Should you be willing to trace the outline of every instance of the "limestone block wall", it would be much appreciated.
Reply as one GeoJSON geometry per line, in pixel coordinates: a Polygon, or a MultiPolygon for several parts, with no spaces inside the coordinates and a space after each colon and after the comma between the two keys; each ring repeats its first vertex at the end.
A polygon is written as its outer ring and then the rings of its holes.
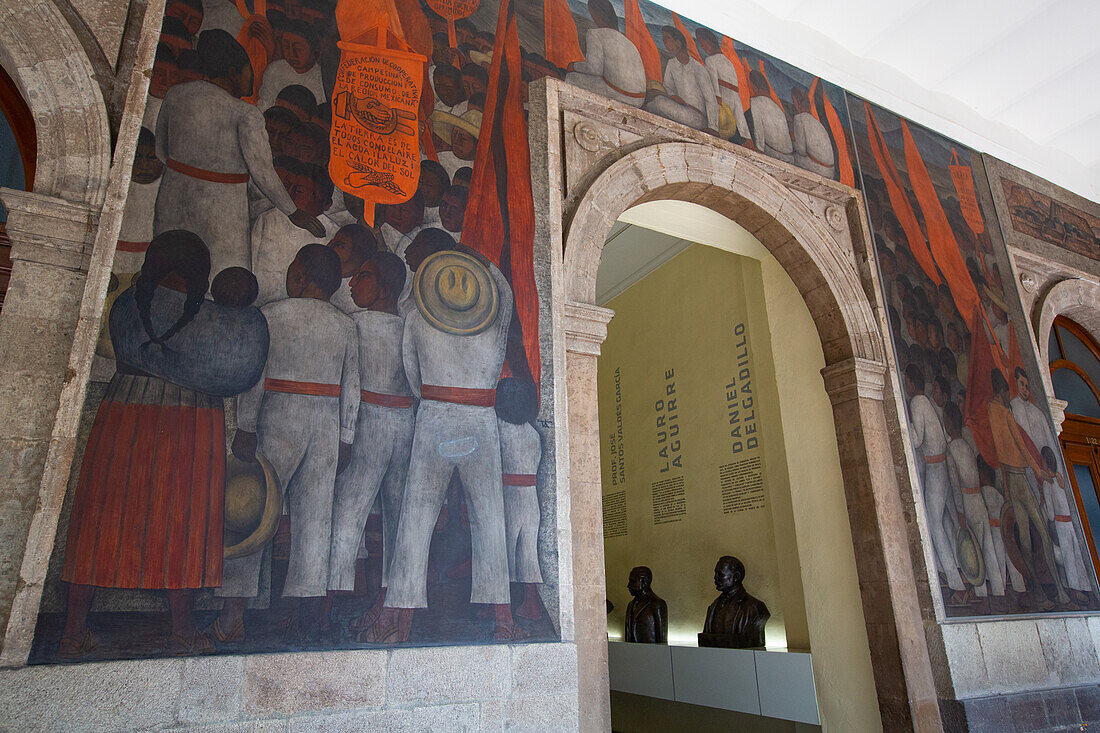
{"type": "Polygon", "coordinates": [[[127,730],[273,731],[455,731],[459,730],[561,731],[578,729],[576,646],[570,643],[348,651],[128,661],[61,666],[34,666],[0,671],[0,730],[122,731],[127,730]]]}

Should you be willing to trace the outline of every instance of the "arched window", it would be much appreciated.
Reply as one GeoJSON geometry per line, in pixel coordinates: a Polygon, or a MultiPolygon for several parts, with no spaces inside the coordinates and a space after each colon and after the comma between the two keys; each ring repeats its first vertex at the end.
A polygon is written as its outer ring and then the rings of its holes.
{"type": "MultiPolygon", "coordinates": [[[[32,115],[14,82],[4,69],[0,67],[0,145],[0,187],[4,187],[22,190],[31,190],[33,186],[36,156],[36,134],[32,115]]],[[[10,244],[5,228],[7,213],[0,204],[0,308],[3,303],[11,273],[10,244]]]]}
{"type": "Polygon", "coordinates": [[[1100,557],[1097,552],[1096,542],[1100,537],[1100,347],[1085,329],[1068,318],[1060,316],[1054,320],[1048,343],[1051,376],[1056,398],[1068,402],[1060,440],[1079,512],[1082,518],[1094,566],[1100,571],[1100,557]]]}

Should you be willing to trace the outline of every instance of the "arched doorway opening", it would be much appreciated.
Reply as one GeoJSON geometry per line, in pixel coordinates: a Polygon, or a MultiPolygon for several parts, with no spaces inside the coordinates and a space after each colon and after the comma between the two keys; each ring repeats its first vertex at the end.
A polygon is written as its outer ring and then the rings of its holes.
{"type": "MultiPolygon", "coordinates": [[[[33,117],[30,110],[15,84],[4,68],[0,65],[0,186],[24,191],[33,189],[37,144],[33,117]]],[[[6,232],[6,211],[0,203],[0,309],[7,291],[11,275],[12,264],[10,255],[11,241],[6,232]]]]}
{"type": "MultiPolygon", "coordinates": [[[[1088,556],[1079,559],[1090,562],[1100,572],[1100,557],[1097,552],[1097,542],[1100,538],[1100,347],[1084,327],[1064,315],[1059,315],[1053,320],[1047,346],[1051,379],[1056,397],[1066,402],[1065,417],[1059,438],[1085,535],[1088,556]]],[[[1056,529],[1069,520],[1068,512],[1059,512],[1051,506],[1056,529]]],[[[1067,548],[1060,548],[1064,554],[1067,548]]]]}
{"type": "MultiPolygon", "coordinates": [[[[684,143],[682,131],[655,133],[646,118],[621,120],[650,136],[619,148],[599,141],[620,137],[579,94],[571,102],[585,114],[567,110],[560,116],[568,130],[559,136],[564,152],[551,146],[547,169],[551,217],[560,214],[562,224],[550,220],[547,236],[562,236],[563,276],[557,295],[565,336],[575,623],[582,725],[597,729],[610,728],[607,679],[607,640],[597,392],[597,359],[612,313],[596,304],[596,279],[605,239],[621,213],[643,202],[677,200],[698,204],[742,226],[762,244],[790,279],[812,317],[825,366],[821,373],[831,406],[880,718],[889,729],[912,727],[933,730],[942,725],[922,618],[907,521],[895,466],[908,465],[898,433],[900,403],[890,375],[883,335],[886,329],[861,201],[851,189],[800,173],[750,153],[701,141],[684,143]]],[[[553,104],[566,105],[564,87],[553,104]]]]}
{"type": "MultiPolygon", "coordinates": [[[[771,660],[809,650],[813,666],[820,721],[838,730],[873,730],[881,725],[831,405],[820,374],[826,363],[814,321],[794,282],[768,249],[742,227],[711,209],[677,199],[642,203],[621,214],[601,255],[596,304],[615,310],[599,360],[600,438],[608,599],[616,605],[608,620],[613,681],[617,679],[630,568],[642,564],[652,569],[655,588],[668,602],[668,641],[674,645],[692,645],[716,593],[711,575],[716,559],[725,554],[737,555],[747,566],[747,591],[765,602],[772,614],[765,633],[771,660]]],[[[747,725],[745,708],[736,713],[628,695],[612,688],[613,728],[626,730],[677,723],[701,730],[747,725]]],[[[672,657],[677,700],[697,700],[689,689],[693,676],[672,657]]],[[[778,718],[798,713],[768,702],[769,682],[763,682],[761,715],[778,718]]],[[[786,679],[784,697],[793,700],[801,693],[796,679],[786,679]]]]}

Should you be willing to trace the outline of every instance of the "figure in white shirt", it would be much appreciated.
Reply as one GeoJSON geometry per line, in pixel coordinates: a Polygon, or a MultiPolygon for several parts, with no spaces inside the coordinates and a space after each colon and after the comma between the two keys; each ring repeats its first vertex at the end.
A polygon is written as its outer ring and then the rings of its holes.
{"type": "Polygon", "coordinates": [[[449,187],[443,196],[439,208],[439,216],[442,227],[452,235],[456,240],[460,240],[468,200],[469,190],[468,186],[461,184],[456,184],[449,187]]]}
{"type": "Polygon", "coordinates": [[[987,582],[975,587],[976,597],[986,597],[990,592],[994,596],[1003,596],[1005,591],[1003,574],[996,573],[997,554],[989,524],[988,510],[982,492],[977,460],[979,454],[963,437],[963,418],[959,407],[953,402],[948,402],[944,408],[946,430],[951,440],[946,449],[948,470],[954,491],[957,505],[963,515],[959,517],[960,526],[965,524],[973,533],[978,549],[983,555],[987,582]]]}
{"type": "Polygon", "coordinates": [[[281,157],[276,160],[276,170],[298,210],[314,215],[323,228],[320,238],[308,231],[298,228],[282,211],[273,208],[259,215],[253,227],[251,237],[251,269],[259,283],[259,295],[256,301],[257,306],[287,298],[286,270],[304,245],[319,241],[326,244],[339,228],[324,212],[330,203],[333,187],[325,169],[304,164],[288,157],[281,157]]]}
{"type": "Polygon", "coordinates": [[[438,161],[452,178],[459,169],[472,163],[476,155],[477,143],[482,121],[482,111],[469,109],[459,117],[451,113],[436,111],[431,114],[433,128],[438,128],[439,132],[445,134],[450,143],[450,149],[438,154],[438,161]]]}
{"type": "Polygon", "coordinates": [[[121,281],[128,284],[132,275],[140,271],[145,258],[146,251],[153,236],[153,221],[155,202],[165,165],[156,157],[154,134],[144,126],[139,133],[132,173],[112,269],[121,281]]]}
{"type": "Polygon", "coordinates": [[[513,300],[510,286],[498,268],[466,248],[457,251],[436,252],[418,265],[414,292],[418,308],[407,315],[402,343],[405,371],[414,394],[420,398],[409,471],[383,613],[364,639],[383,642],[407,641],[414,609],[427,606],[427,565],[430,540],[453,471],[457,470],[469,509],[472,550],[471,603],[494,605],[497,641],[519,639],[523,632],[515,627],[511,612],[501,470],[501,451],[495,410],[496,386],[502,368],[513,300]]]}
{"type": "Polygon", "coordinates": [[[719,130],[723,137],[737,141],[751,138],[742,103],[739,90],[740,81],[734,64],[721,50],[719,41],[712,31],[704,27],[698,27],[695,35],[698,49],[705,55],[704,64],[710,74],[720,100],[729,110],[733,125],[733,131],[722,129],[720,109],[719,130]]]}
{"type": "Polygon", "coordinates": [[[533,424],[538,412],[538,393],[533,381],[509,377],[498,382],[495,405],[502,457],[502,475],[509,574],[511,582],[521,584],[520,603],[515,615],[534,620],[541,616],[536,585],[543,582],[537,550],[540,510],[537,488],[537,475],[542,456],[541,436],[533,424]]]}
{"type": "MultiPolygon", "coordinates": [[[[319,628],[321,606],[328,589],[333,505],[335,481],[350,459],[360,399],[359,351],[355,323],[327,301],[340,284],[340,263],[337,254],[319,243],[303,246],[286,273],[286,288],[291,297],[265,305],[261,310],[267,321],[270,337],[269,355],[260,381],[237,399],[238,429],[231,449],[240,460],[254,461],[257,448],[269,459],[280,480],[291,523],[292,539],[283,597],[308,600],[299,604],[298,630],[306,639],[314,636],[319,628]]],[[[239,639],[243,633],[243,613],[248,599],[258,596],[262,552],[225,560],[222,585],[215,594],[225,598],[223,609],[210,632],[221,641],[239,639]]]]}
{"type": "Polygon", "coordinates": [[[398,250],[404,248],[422,225],[424,208],[422,196],[418,192],[404,202],[393,204],[383,204],[378,206],[378,219],[382,222],[379,228],[383,243],[388,250],[402,256],[398,250]]]}
{"type": "Polygon", "coordinates": [[[752,139],[755,147],[758,151],[788,163],[794,163],[794,145],[785,111],[769,94],[769,85],[766,77],[761,71],[754,69],[749,72],[753,96],[750,100],[751,123],[753,132],[752,139]]]}
{"type": "Polygon", "coordinates": [[[213,273],[231,266],[250,267],[251,252],[247,186],[249,182],[295,225],[320,238],[325,230],[313,215],[298,209],[274,169],[262,112],[240,99],[252,92],[252,73],[249,58],[238,42],[219,29],[202,33],[198,49],[204,65],[204,80],[173,87],[167,94],[159,116],[156,134],[157,157],[167,165],[157,197],[154,222],[154,235],[180,228],[197,234],[209,247],[213,273]]]}
{"type": "Polygon", "coordinates": [[[792,100],[796,113],[791,124],[794,152],[794,163],[800,167],[829,179],[835,178],[835,154],[831,137],[825,127],[811,112],[811,102],[805,89],[796,85],[792,90],[792,100]]]}
{"type": "MultiPolygon", "coordinates": [[[[991,579],[995,575],[1001,579],[1002,585],[1008,585],[1016,594],[1025,593],[1026,587],[1023,576],[1008,557],[1001,526],[1001,518],[1005,502],[1004,492],[997,486],[996,471],[979,455],[978,467],[983,499],[986,504],[988,519],[996,555],[996,562],[993,570],[987,569],[987,573],[991,579]]],[[[993,597],[993,610],[1002,611],[1008,610],[999,598],[993,597]]]]}
{"type": "MultiPolygon", "coordinates": [[[[1052,524],[1057,542],[1056,562],[1061,568],[1065,576],[1065,584],[1076,603],[1087,607],[1090,602],[1088,595],[1093,589],[1091,578],[1086,569],[1082,544],[1079,540],[1073,524],[1071,509],[1071,501],[1067,495],[1068,486],[1064,488],[1052,479],[1042,484],[1043,509],[1048,522],[1052,524]]],[[[1041,452],[1045,464],[1052,473],[1059,470],[1054,451],[1049,447],[1043,446],[1041,452]]]]}
{"type": "Polygon", "coordinates": [[[336,481],[329,587],[333,591],[354,590],[356,561],[368,518],[380,491],[383,525],[383,570],[382,589],[371,610],[352,623],[354,628],[367,628],[375,621],[384,602],[409,464],[416,409],[402,362],[402,339],[404,320],[397,312],[397,297],[405,283],[405,265],[395,254],[383,251],[372,253],[350,282],[349,288],[358,311],[351,315],[356,324],[358,336],[361,398],[356,435],[348,468],[336,481]]]}
{"type": "Polygon", "coordinates": [[[647,83],[643,63],[638,49],[619,29],[619,20],[609,0],[588,0],[588,11],[596,27],[587,31],[585,37],[585,60],[573,63],[564,81],[595,93],[639,108],[645,102],[647,83]]]}
{"type": "Polygon", "coordinates": [[[170,89],[180,83],[180,74],[177,56],[168,45],[162,43],[157,46],[149,87],[149,94],[144,112],[142,125],[151,131],[155,131],[158,117],[164,98],[170,89]]]}
{"type": "Polygon", "coordinates": [[[688,54],[686,39],[674,26],[663,26],[662,31],[663,44],[673,57],[667,62],[664,72],[664,91],[645,104],[645,109],[666,118],[708,133],[717,135],[718,121],[718,94],[710,74],[703,65],[688,54]]]}
{"type": "Polygon", "coordinates": [[[437,227],[441,225],[439,209],[443,195],[449,188],[451,184],[450,176],[439,162],[424,159],[421,163],[421,172],[417,191],[421,197],[424,210],[423,225],[429,227],[437,227]]]}
{"type": "Polygon", "coordinates": [[[905,390],[910,397],[909,408],[910,426],[914,451],[923,459],[924,469],[923,491],[928,523],[932,534],[933,547],[940,569],[954,593],[949,601],[953,606],[966,602],[965,586],[958,569],[955,553],[955,544],[946,528],[945,512],[950,486],[946,458],[947,437],[931,401],[925,394],[925,378],[918,364],[909,364],[904,373],[905,390]]]}
{"type": "Polygon", "coordinates": [[[280,38],[281,58],[266,66],[256,105],[261,110],[265,110],[274,104],[279,93],[286,87],[292,85],[300,85],[310,90],[318,102],[327,100],[320,67],[317,63],[318,45],[316,34],[312,27],[302,21],[288,21],[283,30],[280,38]]]}
{"type": "Polygon", "coordinates": [[[201,27],[202,31],[217,29],[224,30],[235,38],[239,35],[244,21],[234,0],[203,0],[204,10],[201,27]]]}
{"type": "Polygon", "coordinates": [[[380,250],[377,240],[372,231],[357,223],[343,225],[327,245],[340,257],[342,283],[329,301],[343,312],[350,315],[358,312],[363,308],[355,302],[350,282],[360,273],[369,256],[380,250]]]}

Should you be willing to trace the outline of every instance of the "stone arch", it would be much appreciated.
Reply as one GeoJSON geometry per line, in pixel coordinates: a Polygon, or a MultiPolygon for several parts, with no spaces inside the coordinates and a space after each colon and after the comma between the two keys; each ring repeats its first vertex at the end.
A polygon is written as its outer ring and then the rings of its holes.
{"type": "MultiPolygon", "coordinates": [[[[798,286],[814,316],[828,365],[855,357],[885,363],[884,339],[849,252],[847,258],[822,219],[778,180],[740,156],[716,154],[716,149],[696,143],[668,142],[642,148],[618,160],[600,175],[578,204],[565,241],[566,293],[571,302],[594,303],[597,273],[605,236],[614,222],[628,207],[652,200],[677,199],[701,204],[746,227],[769,249],[798,286]],[[615,211],[604,210],[608,200],[623,202],[615,211]]],[[[827,218],[845,217],[845,213],[835,204],[826,209],[827,218]]]]}
{"type": "Polygon", "coordinates": [[[1037,300],[1032,311],[1032,323],[1039,359],[1040,372],[1057,432],[1061,432],[1061,425],[1064,420],[1066,403],[1056,398],[1049,368],[1049,337],[1055,319],[1059,316],[1066,316],[1081,325],[1096,341],[1100,343],[1100,284],[1084,278],[1067,278],[1058,281],[1037,300]]]}
{"type": "Polygon", "coordinates": [[[37,0],[26,3],[0,3],[0,61],[18,86],[34,117],[38,144],[34,192],[99,209],[106,196],[111,153],[111,133],[106,109],[91,62],[74,32],[54,4],[45,0],[37,0]]]}
{"type": "MultiPolygon", "coordinates": [[[[595,305],[596,279],[605,238],[614,221],[632,205],[671,198],[705,206],[740,224],[764,244],[797,286],[816,324],[826,364],[822,374],[832,406],[879,708],[884,728],[940,729],[936,687],[918,597],[914,567],[924,559],[912,557],[907,535],[907,519],[894,465],[908,460],[892,445],[891,434],[900,431],[888,368],[886,324],[867,245],[868,231],[859,194],[746,152],[703,143],[672,141],[640,146],[594,175],[563,224],[563,257],[569,415],[570,474],[574,555],[588,565],[603,558],[596,397],[596,358],[612,313],[595,305]]],[[[586,572],[578,559],[574,563],[581,719],[609,716],[593,686],[606,673],[606,644],[601,648],[604,624],[602,562],[598,573],[586,572]]]]}

